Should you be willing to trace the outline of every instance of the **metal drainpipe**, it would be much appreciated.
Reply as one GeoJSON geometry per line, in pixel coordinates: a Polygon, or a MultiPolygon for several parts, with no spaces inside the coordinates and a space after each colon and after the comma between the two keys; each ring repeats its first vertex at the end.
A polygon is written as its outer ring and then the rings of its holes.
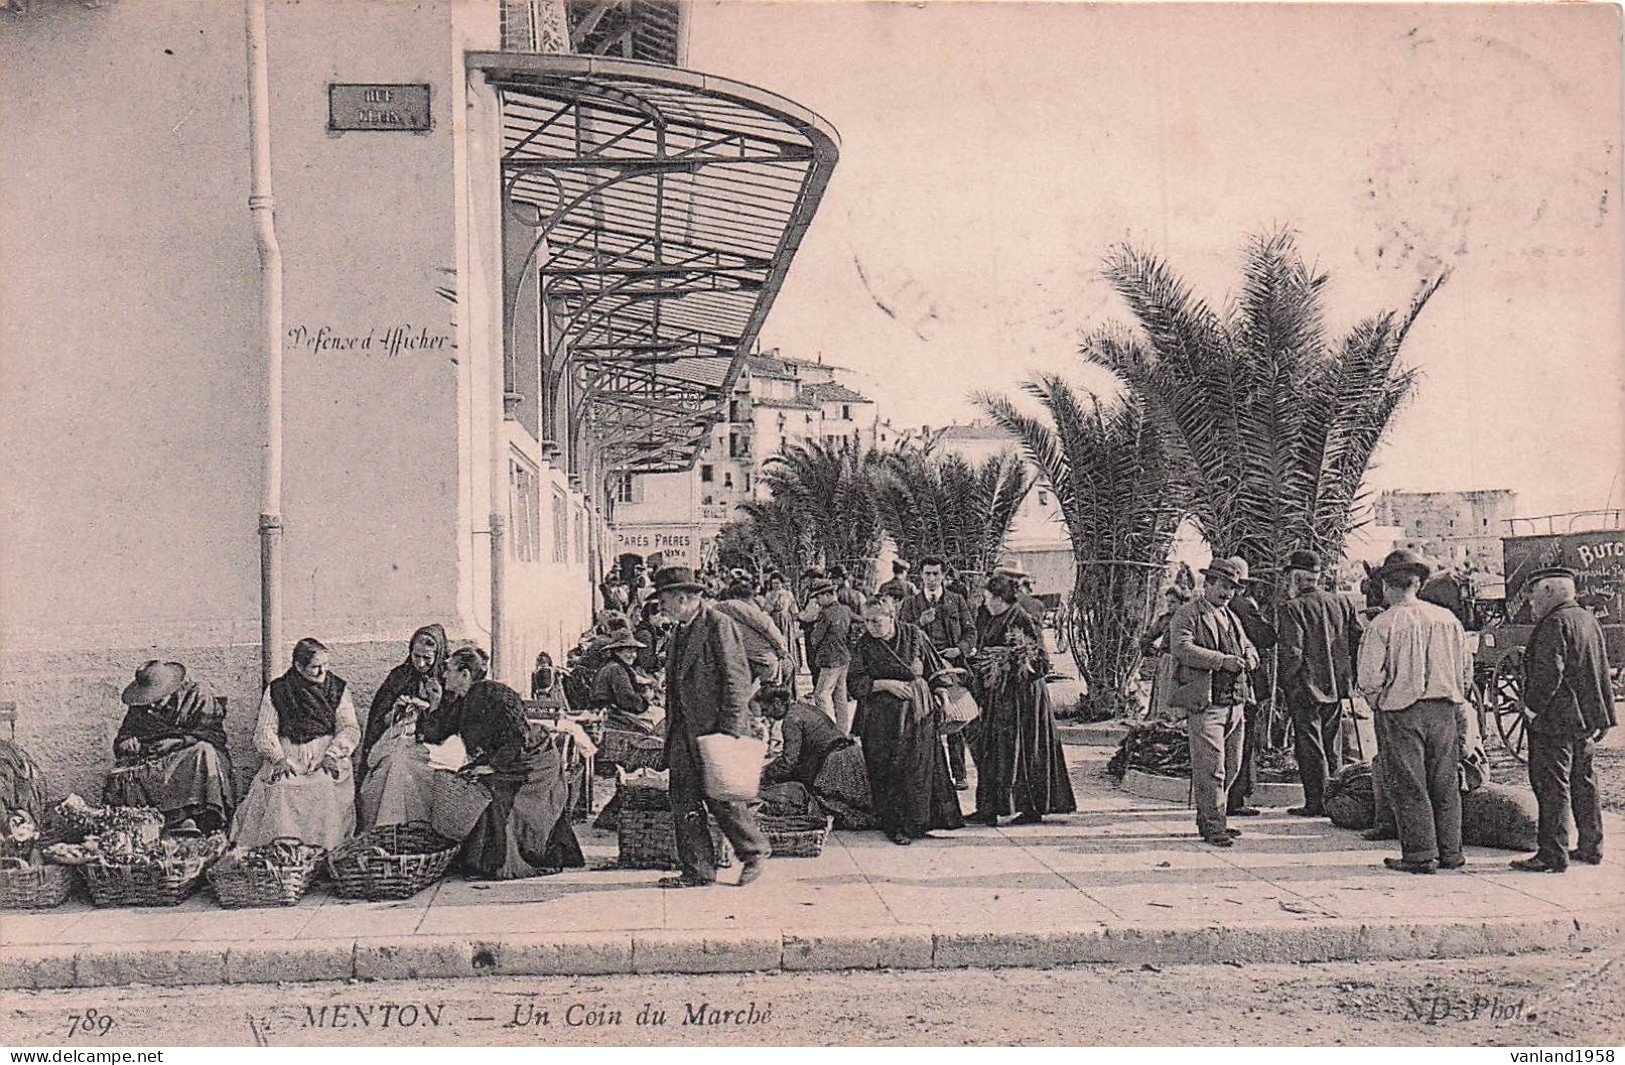
{"type": "Polygon", "coordinates": [[[262,335],[265,377],[265,423],[262,450],[262,499],[259,526],[261,549],[261,642],[262,680],[267,685],[275,676],[282,631],[281,548],[283,309],[282,261],[274,224],[274,201],[271,191],[270,127],[266,16],[265,0],[245,0],[248,92],[250,115],[251,177],[249,204],[261,269],[262,335]]]}

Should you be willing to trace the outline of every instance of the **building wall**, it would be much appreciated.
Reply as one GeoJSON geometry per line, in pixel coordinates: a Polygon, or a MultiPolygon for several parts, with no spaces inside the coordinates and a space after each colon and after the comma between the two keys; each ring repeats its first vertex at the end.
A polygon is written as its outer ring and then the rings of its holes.
{"type": "MultiPolygon", "coordinates": [[[[116,695],[144,659],[173,657],[212,679],[230,699],[229,732],[246,774],[255,768],[246,741],[258,695],[258,538],[262,425],[258,265],[248,213],[248,131],[242,9],[228,4],[115,4],[95,9],[64,2],[5,19],[0,38],[0,97],[7,101],[0,173],[0,258],[8,263],[6,307],[0,309],[0,435],[9,455],[0,478],[0,698],[18,703],[18,735],[59,783],[95,795],[121,710],[116,695]]],[[[496,46],[495,5],[334,0],[318,4],[272,1],[268,14],[276,217],[285,270],[284,638],[313,634],[329,642],[361,705],[420,623],[442,621],[453,636],[489,644],[488,515],[507,487],[490,473],[494,449],[513,446],[537,459],[529,433],[507,441],[499,420],[500,252],[491,204],[497,141],[469,128],[469,115],[493,114],[489,90],[465,101],[461,50],[496,46]],[[429,83],[434,121],[431,133],[328,133],[327,86],[332,81],[429,83]]],[[[572,526],[568,561],[509,566],[509,679],[544,645],[558,651],[590,615],[590,592],[574,541],[582,497],[542,463],[544,485],[564,487],[572,526]]]]}
{"type": "Polygon", "coordinates": [[[1403,530],[1398,545],[1419,552],[1431,559],[1459,568],[1501,574],[1501,536],[1508,532],[1505,523],[1516,511],[1516,493],[1506,490],[1462,492],[1383,492],[1375,505],[1375,518],[1380,524],[1396,526],[1403,530]]]}

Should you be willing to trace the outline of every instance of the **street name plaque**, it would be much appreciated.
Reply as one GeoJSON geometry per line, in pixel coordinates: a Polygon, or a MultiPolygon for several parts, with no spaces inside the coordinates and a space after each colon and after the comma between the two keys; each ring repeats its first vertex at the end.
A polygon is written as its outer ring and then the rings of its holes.
{"type": "Polygon", "coordinates": [[[398,131],[419,132],[431,129],[430,88],[428,84],[353,84],[331,83],[329,87],[329,129],[333,131],[398,131]]]}

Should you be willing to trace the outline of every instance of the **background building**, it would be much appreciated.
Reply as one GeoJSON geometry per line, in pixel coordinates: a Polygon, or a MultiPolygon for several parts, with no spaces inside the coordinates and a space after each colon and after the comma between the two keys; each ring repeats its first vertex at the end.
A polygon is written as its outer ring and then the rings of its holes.
{"type": "Polygon", "coordinates": [[[1389,491],[1381,493],[1373,509],[1377,525],[1398,527],[1402,532],[1396,544],[1454,568],[1500,575],[1502,570],[1501,536],[1509,534],[1506,522],[1516,514],[1516,494],[1508,489],[1460,492],[1417,492],[1389,491]]]}
{"type": "Polygon", "coordinates": [[[880,418],[875,402],[838,381],[839,367],[781,356],[777,349],[745,358],[728,400],[726,418],[712,428],[691,470],[664,474],[623,474],[616,480],[613,534],[617,552],[645,557],[659,551],[663,561],[678,560],[697,567],[710,559],[722,526],[735,519],[738,506],[749,500],[770,498],[761,478],[764,463],[790,446],[813,444],[856,447],[859,451],[888,446],[894,439],[891,426],[880,418]]]}

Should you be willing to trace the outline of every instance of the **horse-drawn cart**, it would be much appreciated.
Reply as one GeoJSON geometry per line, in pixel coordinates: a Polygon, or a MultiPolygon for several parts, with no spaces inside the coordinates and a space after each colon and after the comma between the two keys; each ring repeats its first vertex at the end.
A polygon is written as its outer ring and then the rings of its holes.
{"type": "Polygon", "coordinates": [[[1520,761],[1526,758],[1527,740],[1522,705],[1524,652],[1534,628],[1527,575],[1543,567],[1561,565],[1574,570],[1579,602],[1594,612],[1602,623],[1616,700],[1625,695],[1621,685],[1625,675],[1625,532],[1621,529],[1620,510],[1534,519],[1512,519],[1513,534],[1502,538],[1505,597],[1499,616],[1476,633],[1477,645],[1474,655],[1475,695],[1485,735],[1492,723],[1508,749],[1520,761]],[[1519,526],[1536,521],[1545,523],[1545,531],[1516,535],[1519,526]],[[1610,528],[1575,528],[1606,523],[1610,528]],[[1567,527],[1558,532],[1559,518],[1567,527]]]}

